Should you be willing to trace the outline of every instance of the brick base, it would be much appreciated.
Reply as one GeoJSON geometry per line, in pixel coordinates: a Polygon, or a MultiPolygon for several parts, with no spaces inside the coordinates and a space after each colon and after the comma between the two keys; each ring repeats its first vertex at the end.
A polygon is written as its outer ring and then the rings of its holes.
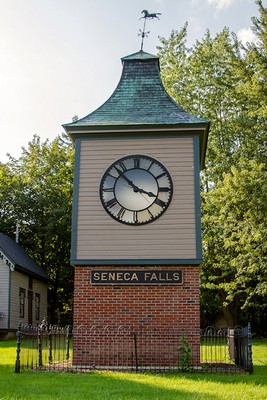
{"type": "MultiPolygon", "coordinates": [[[[76,364],[86,363],[85,353],[91,354],[84,347],[84,333],[96,329],[101,332],[122,327],[132,330],[131,332],[156,328],[160,333],[168,329],[181,329],[190,334],[194,335],[194,348],[199,346],[198,334],[200,327],[199,273],[199,266],[165,266],[160,268],[167,270],[178,269],[183,272],[183,283],[179,285],[136,285],[132,286],[122,285],[118,286],[104,285],[90,285],[90,274],[93,267],[85,266],[76,266],[75,271],[74,310],[74,358],[76,364]]],[[[153,356],[159,364],[166,361],[160,361],[159,356],[156,349],[153,356]]],[[[96,335],[95,339],[100,347],[101,335],[96,335]]],[[[119,270],[118,266],[105,268],[109,270],[119,270]]],[[[123,269],[144,269],[144,267],[128,267],[123,269]]],[[[159,345],[158,352],[162,351],[159,345]]],[[[146,271],[151,268],[145,267],[146,271]]]]}

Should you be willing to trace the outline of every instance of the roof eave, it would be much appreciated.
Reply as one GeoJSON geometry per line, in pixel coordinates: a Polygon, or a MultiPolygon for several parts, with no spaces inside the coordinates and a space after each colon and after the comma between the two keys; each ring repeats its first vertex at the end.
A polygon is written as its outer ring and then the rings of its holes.
{"type": "Polygon", "coordinates": [[[29,275],[39,280],[46,282],[51,282],[51,278],[47,275],[48,276],[42,275],[41,275],[26,268],[17,264],[16,263],[15,268],[16,270],[25,274],[29,276],[29,275]]]}
{"type": "Polygon", "coordinates": [[[99,125],[101,124],[93,125],[73,125],[65,124],[63,127],[75,145],[76,139],[97,138],[101,139],[103,137],[107,138],[124,137],[131,135],[138,136],[151,135],[160,135],[164,133],[168,134],[183,133],[197,133],[201,136],[200,145],[200,168],[205,169],[205,161],[208,137],[210,122],[205,120],[201,121],[202,122],[171,124],[141,124],[118,125],[116,124],[112,125],[108,124],[99,125]]]}

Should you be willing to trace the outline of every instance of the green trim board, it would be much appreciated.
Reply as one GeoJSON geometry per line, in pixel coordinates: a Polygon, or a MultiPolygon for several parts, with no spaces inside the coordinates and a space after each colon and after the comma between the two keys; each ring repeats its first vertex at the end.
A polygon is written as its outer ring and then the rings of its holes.
{"type": "Polygon", "coordinates": [[[168,138],[176,138],[180,137],[189,138],[196,136],[199,137],[199,155],[198,157],[199,161],[200,169],[203,169],[204,167],[203,161],[205,157],[205,154],[203,154],[203,149],[206,149],[206,146],[203,148],[201,137],[201,130],[197,129],[187,131],[186,129],[172,130],[165,129],[161,130],[156,129],[150,132],[150,130],[144,128],[144,130],[140,131],[128,131],[128,129],[124,129],[123,131],[106,131],[99,133],[95,132],[89,136],[85,133],[79,133],[75,138],[75,147],[80,145],[81,140],[89,141],[94,140],[112,140],[145,139],[168,138]]]}
{"type": "Polygon", "coordinates": [[[200,185],[199,178],[200,180],[199,158],[199,139],[198,135],[193,137],[194,155],[194,161],[195,159],[194,168],[194,177],[195,199],[195,213],[196,235],[196,258],[198,259],[202,259],[202,242],[201,219],[201,206],[200,189],[200,185]]]}
{"type": "MultiPolygon", "coordinates": [[[[122,136],[113,137],[83,137],[76,140],[74,175],[73,203],[72,210],[72,224],[71,247],[71,265],[104,265],[133,264],[165,264],[169,264],[179,265],[183,264],[190,265],[188,264],[198,265],[202,263],[202,246],[201,223],[201,211],[200,188],[199,180],[200,168],[200,154],[199,150],[200,144],[200,139],[199,134],[183,134],[176,132],[175,134],[161,135],[165,137],[184,137],[193,139],[194,165],[195,213],[196,241],[196,259],[169,259],[143,260],[77,260],[77,240],[78,218],[78,202],[79,186],[80,164],[81,141],[102,140],[121,140],[122,136]]],[[[148,135],[144,134],[139,138],[159,138],[158,134],[148,135]]],[[[122,137],[126,140],[135,137],[136,139],[136,135],[131,135],[126,137],[122,137]]]]}
{"type": "Polygon", "coordinates": [[[181,124],[179,126],[165,125],[141,125],[137,127],[135,126],[122,126],[96,127],[90,132],[87,127],[80,127],[78,131],[73,132],[72,138],[75,147],[76,142],[80,139],[87,140],[109,140],[139,138],[155,138],[162,137],[166,138],[173,137],[191,137],[193,130],[199,137],[200,144],[199,149],[200,168],[203,169],[204,167],[207,143],[208,138],[209,124],[195,124],[191,125],[181,124]]]}
{"type": "Polygon", "coordinates": [[[73,194],[72,213],[72,217],[71,238],[71,259],[76,257],[77,251],[77,238],[78,210],[78,202],[79,184],[80,164],[80,160],[81,140],[77,138],[76,143],[75,155],[74,172],[74,179],[73,194]]]}
{"type": "Polygon", "coordinates": [[[157,266],[162,265],[180,265],[178,266],[185,265],[199,265],[202,263],[202,259],[113,259],[109,260],[105,259],[84,260],[74,259],[70,259],[71,265],[78,266],[86,266],[86,265],[90,266],[111,265],[119,265],[123,266],[127,265],[140,266],[153,265],[157,266]]]}

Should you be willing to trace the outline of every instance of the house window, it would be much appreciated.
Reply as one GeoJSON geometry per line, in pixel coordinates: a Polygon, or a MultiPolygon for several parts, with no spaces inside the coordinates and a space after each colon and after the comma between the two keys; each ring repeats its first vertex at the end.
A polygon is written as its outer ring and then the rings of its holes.
{"type": "Polygon", "coordinates": [[[40,319],[40,294],[36,293],[35,296],[35,319],[38,320],[40,319]]]}
{"type": "Polygon", "coordinates": [[[22,288],[20,288],[19,291],[19,306],[20,314],[20,318],[24,318],[25,314],[25,302],[26,294],[26,290],[22,288]]]}
{"type": "Polygon", "coordinates": [[[33,278],[31,277],[29,277],[29,290],[33,290],[33,278]]]}

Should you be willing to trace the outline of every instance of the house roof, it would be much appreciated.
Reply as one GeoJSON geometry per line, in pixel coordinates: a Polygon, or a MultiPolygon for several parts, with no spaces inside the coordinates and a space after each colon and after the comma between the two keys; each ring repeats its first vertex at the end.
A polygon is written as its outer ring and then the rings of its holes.
{"type": "Polygon", "coordinates": [[[20,270],[23,272],[36,277],[40,279],[48,281],[49,278],[45,270],[32,259],[21,246],[12,239],[0,232],[0,250],[3,255],[14,265],[16,269],[20,270]]]}

